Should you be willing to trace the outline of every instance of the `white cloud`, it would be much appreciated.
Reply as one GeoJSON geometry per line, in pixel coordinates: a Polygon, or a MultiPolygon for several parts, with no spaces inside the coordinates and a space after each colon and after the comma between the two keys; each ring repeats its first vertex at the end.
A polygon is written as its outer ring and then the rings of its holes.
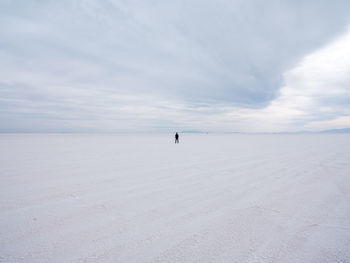
{"type": "Polygon", "coordinates": [[[318,130],[334,128],[344,128],[349,127],[350,105],[350,29],[348,31],[324,47],[304,57],[296,67],[288,71],[284,75],[284,79],[285,85],[280,89],[278,97],[269,104],[266,108],[259,110],[243,110],[240,116],[240,118],[249,120],[257,124],[257,130],[271,131],[309,130],[318,130]]]}
{"type": "Polygon", "coordinates": [[[333,119],[329,120],[321,121],[315,121],[308,124],[307,126],[315,130],[321,130],[336,129],[340,129],[349,128],[350,126],[350,115],[347,116],[337,117],[333,119]]]}

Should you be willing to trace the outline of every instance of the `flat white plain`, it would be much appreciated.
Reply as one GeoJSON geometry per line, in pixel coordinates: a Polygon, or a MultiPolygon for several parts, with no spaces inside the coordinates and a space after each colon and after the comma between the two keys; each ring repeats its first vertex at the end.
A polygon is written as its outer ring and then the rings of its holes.
{"type": "Polygon", "coordinates": [[[175,145],[173,135],[159,134],[118,135],[26,134],[2,134],[0,141],[0,262],[241,262],[350,262],[350,134],[230,134],[224,135],[202,134],[180,134],[180,144],[175,145]]]}

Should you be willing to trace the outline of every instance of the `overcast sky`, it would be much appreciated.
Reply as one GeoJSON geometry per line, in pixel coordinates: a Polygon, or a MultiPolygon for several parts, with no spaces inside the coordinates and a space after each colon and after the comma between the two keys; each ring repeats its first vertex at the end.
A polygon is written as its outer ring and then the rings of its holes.
{"type": "Polygon", "coordinates": [[[350,127],[350,1],[346,0],[264,0],[185,0],[168,1],[164,0],[135,1],[131,0],[0,0],[0,132],[168,132],[190,130],[217,132],[241,131],[246,132],[267,132],[334,129],[350,127]]]}

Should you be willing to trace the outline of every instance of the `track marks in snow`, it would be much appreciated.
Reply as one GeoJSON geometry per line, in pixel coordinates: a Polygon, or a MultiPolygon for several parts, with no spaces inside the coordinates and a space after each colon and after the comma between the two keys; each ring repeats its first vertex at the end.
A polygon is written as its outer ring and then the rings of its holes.
{"type": "Polygon", "coordinates": [[[0,253],[4,262],[270,262],[350,262],[348,248],[350,244],[350,206],[348,189],[350,189],[350,148],[348,135],[183,135],[181,145],[173,145],[172,140],[163,135],[1,135],[0,140],[0,149],[11,149],[0,153],[1,185],[5,186],[0,193],[0,253]]]}

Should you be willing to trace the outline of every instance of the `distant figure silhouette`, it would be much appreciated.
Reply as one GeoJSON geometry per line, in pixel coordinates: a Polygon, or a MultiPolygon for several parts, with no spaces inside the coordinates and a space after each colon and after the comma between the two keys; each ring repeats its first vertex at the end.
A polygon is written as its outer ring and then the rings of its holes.
{"type": "Polygon", "coordinates": [[[177,132],[176,131],[175,138],[175,144],[178,143],[179,143],[179,136],[177,132]]]}

